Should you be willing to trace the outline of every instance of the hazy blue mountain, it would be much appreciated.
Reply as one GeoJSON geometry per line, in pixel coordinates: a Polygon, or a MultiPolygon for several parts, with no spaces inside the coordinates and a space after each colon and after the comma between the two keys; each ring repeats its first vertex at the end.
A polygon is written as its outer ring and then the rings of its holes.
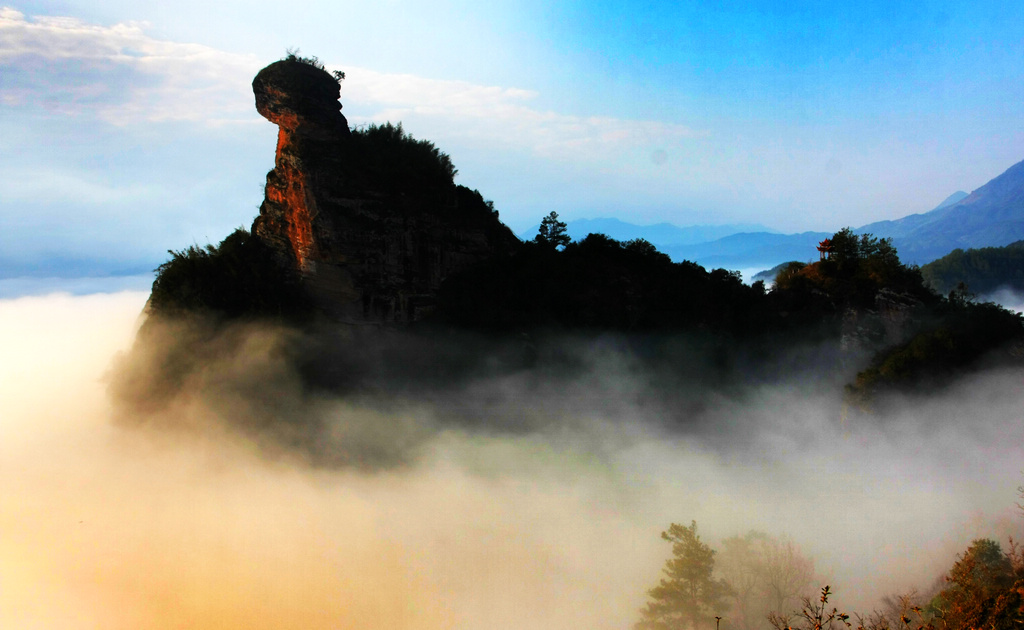
{"type": "MultiPolygon", "coordinates": [[[[639,238],[645,239],[664,251],[668,247],[678,245],[687,245],[711,241],[734,234],[744,232],[762,232],[773,233],[771,229],[759,224],[697,225],[681,227],[668,223],[661,223],[650,225],[636,225],[613,218],[567,220],[567,231],[572,240],[579,240],[592,233],[599,233],[620,241],[626,241],[639,238]]],[[[517,235],[523,240],[532,240],[538,232],[539,224],[517,235]]]]}
{"type": "Polygon", "coordinates": [[[944,204],[927,213],[911,215],[899,220],[873,223],[857,229],[858,233],[869,232],[877,236],[892,238],[903,262],[923,264],[943,256],[958,248],[1000,247],[1024,238],[1024,162],[1020,162],[969,195],[950,204],[944,204]]]}
{"type": "Polygon", "coordinates": [[[969,193],[962,191],[957,191],[947,197],[944,201],[934,208],[936,210],[952,205],[956,203],[969,196],[969,193]]]}
{"type": "Polygon", "coordinates": [[[773,283],[781,270],[794,261],[785,261],[769,269],[764,270],[754,274],[750,280],[753,282],[762,281],[768,284],[773,283]]]}
{"type": "Polygon", "coordinates": [[[867,233],[879,236],[896,239],[906,237],[921,226],[926,224],[933,218],[933,213],[958,203],[970,195],[966,192],[958,191],[948,197],[940,204],[928,212],[911,214],[900,219],[875,222],[853,230],[858,234],[867,233]]]}
{"type": "Polygon", "coordinates": [[[805,232],[797,234],[783,234],[760,232],[734,234],[711,242],[670,247],[662,249],[674,260],[690,260],[708,268],[723,268],[734,269],[761,266],[768,268],[785,261],[795,260],[807,262],[818,259],[817,245],[820,241],[831,236],[832,232],[805,232]]]}

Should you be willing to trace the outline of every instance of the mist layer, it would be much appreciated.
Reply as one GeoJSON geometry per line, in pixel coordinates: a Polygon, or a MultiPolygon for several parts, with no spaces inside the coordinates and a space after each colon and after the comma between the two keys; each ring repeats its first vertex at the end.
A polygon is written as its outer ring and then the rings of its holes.
{"type": "Polygon", "coordinates": [[[0,504],[0,626],[24,628],[627,628],[633,623],[669,552],[658,535],[669,523],[696,520],[709,543],[754,529],[791,537],[811,556],[846,606],[870,607],[880,595],[933,582],[971,538],[1011,534],[1022,455],[1019,414],[1024,390],[1021,372],[992,372],[961,383],[941,398],[908,401],[885,418],[849,418],[831,391],[784,380],[686,406],[684,397],[659,397],[658,375],[644,371],[614,345],[593,349],[566,374],[522,372],[467,380],[440,396],[376,399],[372,392],[333,396],[307,390],[280,349],[285,331],[258,328],[243,330],[188,383],[134,422],[106,394],[124,364],[146,295],[130,293],[79,297],[53,296],[0,302],[0,332],[4,344],[0,465],[7,483],[0,504]],[[390,457],[388,465],[319,466],[301,449],[290,448],[289,426],[306,426],[312,417],[321,448],[376,449],[390,457]],[[503,412],[499,426],[465,421],[476,410],[503,412]],[[237,415],[274,430],[240,430],[237,415]]]}

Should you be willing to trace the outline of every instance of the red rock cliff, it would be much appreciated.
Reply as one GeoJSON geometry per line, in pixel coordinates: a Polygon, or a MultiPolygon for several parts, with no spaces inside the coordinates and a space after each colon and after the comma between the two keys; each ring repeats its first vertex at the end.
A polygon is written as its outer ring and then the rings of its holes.
{"type": "MultiPolygon", "coordinates": [[[[364,135],[352,134],[341,111],[339,84],[328,72],[297,60],[282,60],[262,69],[253,82],[257,111],[279,127],[275,168],[268,173],[265,198],[252,232],[278,252],[281,262],[294,270],[320,309],[333,318],[351,322],[407,323],[429,314],[442,281],[448,276],[488,258],[510,253],[520,244],[510,230],[500,223],[475,192],[436,177],[425,183],[388,161],[398,157],[394,142],[382,143],[364,135]]],[[[404,149],[417,148],[415,142],[405,142],[404,149]]]]}

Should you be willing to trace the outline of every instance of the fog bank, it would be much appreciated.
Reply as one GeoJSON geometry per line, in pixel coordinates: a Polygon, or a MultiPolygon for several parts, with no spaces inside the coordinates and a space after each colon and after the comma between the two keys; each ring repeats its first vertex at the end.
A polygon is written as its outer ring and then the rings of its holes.
{"type": "Polygon", "coordinates": [[[7,482],[0,510],[0,626],[22,628],[562,628],[629,628],[670,551],[658,534],[672,522],[696,521],[712,548],[724,538],[754,529],[791,536],[832,580],[838,603],[865,611],[879,595],[932,583],[972,538],[1018,532],[1016,487],[1021,484],[1023,375],[1018,371],[985,374],[961,383],[941,398],[909,401],[885,419],[845,416],[838,394],[793,382],[754,387],[742,397],[723,397],[697,410],[653,397],[652,380],[612,347],[595,354],[588,370],[571,378],[539,380],[528,375],[474,381],[457,391],[461,410],[501,408],[545,417],[515,431],[450,421],[451,397],[395,403],[307,394],[275,350],[280,331],[253,331],[216,362],[188,395],[163,409],[190,430],[168,430],[166,422],[117,423],[107,392],[115,353],[129,349],[145,293],[56,296],[0,301],[0,337],[6,349],[0,367],[0,462],[7,482]],[[396,449],[402,455],[394,466],[313,467],[295,450],[268,448],[265,438],[218,419],[227,412],[283,424],[311,414],[332,438],[325,443],[396,449]]]}

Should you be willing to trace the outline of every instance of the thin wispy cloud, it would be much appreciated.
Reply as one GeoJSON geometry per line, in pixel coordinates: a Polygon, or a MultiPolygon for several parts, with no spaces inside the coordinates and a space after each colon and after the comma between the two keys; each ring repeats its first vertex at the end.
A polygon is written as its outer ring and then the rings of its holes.
{"type": "Polygon", "coordinates": [[[11,7],[0,10],[0,64],[5,74],[0,101],[7,106],[39,107],[63,115],[93,115],[114,125],[160,121],[200,121],[213,124],[235,121],[255,120],[248,83],[261,62],[254,56],[226,52],[202,45],[161,40],[146,34],[146,23],[127,22],[106,26],[89,24],[72,17],[28,17],[11,7]]]}
{"type": "Polygon", "coordinates": [[[709,133],[682,125],[650,120],[634,120],[597,116],[575,116],[531,107],[530,103],[539,96],[536,92],[515,88],[477,85],[462,81],[431,79],[404,74],[386,74],[363,68],[347,69],[349,80],[344,86],[344,97],[362,108],[375,106],[379,108],[371,114],[352,118],[354,122],[376,122],[404,120],[414,117],[431,121],[450,137],[483,141],[510,149],[528,149],[541,158],[607,159],[608,154],[655,144],[659,146],[677,144],[709,133]]]}

